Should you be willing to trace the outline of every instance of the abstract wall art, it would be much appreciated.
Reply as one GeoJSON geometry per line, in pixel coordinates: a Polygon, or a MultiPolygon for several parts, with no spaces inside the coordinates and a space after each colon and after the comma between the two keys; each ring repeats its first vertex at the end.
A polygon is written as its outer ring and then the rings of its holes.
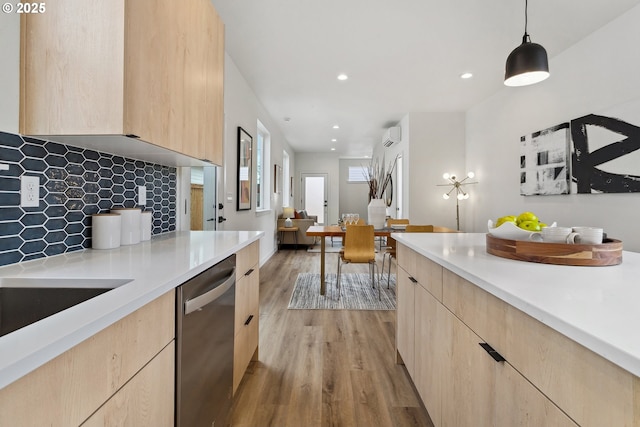
{"type": "Polygon", "coordinates": [[[520,178],[520,195],[542,195],[569,194],[569,123],[563,123],[556,126],[521,137],[520,178]]]}

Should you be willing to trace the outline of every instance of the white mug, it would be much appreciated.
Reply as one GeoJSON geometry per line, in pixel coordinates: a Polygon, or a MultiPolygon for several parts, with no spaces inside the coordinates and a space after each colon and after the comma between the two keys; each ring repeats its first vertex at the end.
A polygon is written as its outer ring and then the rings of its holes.
{"type": "Polygon", "coordinates": [[[568,227],[559,227],[546,227],[542,228],[541,232],[534,232],[529,236],[530,240],[539,242],[562,243],[568,243],[568,236],[573,232],[572,228],[568,227]]]}
{"type": "Polygon", "coordinates": [[[567,238],[567,242],[578,244],[601,244],[603,239],[603,229],[601,228],[579,226],[581,227],[573,227],[572,232],[567,238]]]}

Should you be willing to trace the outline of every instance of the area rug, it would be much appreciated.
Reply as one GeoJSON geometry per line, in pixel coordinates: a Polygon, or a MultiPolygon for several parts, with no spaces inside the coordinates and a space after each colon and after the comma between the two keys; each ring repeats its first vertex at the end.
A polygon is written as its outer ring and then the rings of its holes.
{"type": "Polygon", "coordinates": [[[370,278],[368,273],[362,273],[342,274],[341,285],[341,294],[339,299],[336,287],[336,274],[326,274],[326,291],[324,296],[320,295],[320,273],[299,273],[288,305],[288,309],[325,309],[348,310],[396,310],[396,278],[393,273],[390,277],[390,288],[387,290],[387,275],[381,275],[381,301],[378,297],[378,289],[371,286],[370,278]]]}

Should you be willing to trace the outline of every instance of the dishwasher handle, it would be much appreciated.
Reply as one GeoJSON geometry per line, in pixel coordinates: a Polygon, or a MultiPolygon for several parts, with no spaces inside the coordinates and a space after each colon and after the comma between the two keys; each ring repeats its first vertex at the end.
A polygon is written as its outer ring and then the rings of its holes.
{"type": "Polygon", "coordinates": [[[214,301],[220,297],[235,284],[236,274],[235,266],[231,273],[223,283],[215,288],[203,294],[191,299],[184,301],[184,314],[187,315],[197,310],[214,301]]]}

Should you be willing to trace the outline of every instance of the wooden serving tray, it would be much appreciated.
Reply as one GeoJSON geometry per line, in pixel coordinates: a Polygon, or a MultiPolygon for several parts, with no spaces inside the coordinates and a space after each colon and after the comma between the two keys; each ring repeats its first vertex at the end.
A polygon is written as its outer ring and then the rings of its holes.
{"type": "Polygon", "coordinates": [[[502,239],[486,234],[486,249],[489,254],[505,258],[524,261],[560,265],[583,266],[604,266],[617,265],[622,262],[622,241],[614,239],[607,239],[601,244],[590,245],[586,244],[571,244],[538,242],[502,239]]]}

